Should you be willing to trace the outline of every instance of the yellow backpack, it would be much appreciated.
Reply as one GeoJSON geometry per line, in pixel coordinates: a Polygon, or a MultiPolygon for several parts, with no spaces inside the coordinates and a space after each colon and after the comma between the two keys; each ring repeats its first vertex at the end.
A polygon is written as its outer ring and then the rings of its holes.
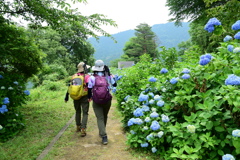
{"type": "Polygon", "coordinates": [[[85,76],[81,75],[74,75],[71,80],[70,85],[68,89],[68,92],[70,96],[73,100],[79,100],[82,96],[86,96],[88,93],[87,89],[84,87],[86,87],[84,81],[85,76]]]}

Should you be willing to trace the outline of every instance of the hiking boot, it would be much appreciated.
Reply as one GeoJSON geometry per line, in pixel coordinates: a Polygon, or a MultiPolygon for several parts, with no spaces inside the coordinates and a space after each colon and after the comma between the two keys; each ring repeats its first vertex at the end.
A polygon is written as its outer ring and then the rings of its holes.
{"type": "Polygon", "coordinates": [[[76,128],[76,132],[80,132],[81,130],[80,126],[77,126],[76,128]]]}
{"type": "Polygon", "coordinates": [[[83,127],[81,130],[81,137],[85,137],[86,135],[86,131],[83,127]]]}
{"type": "Polygon", "coordinates": [[[106,145],[107,143],[108,145],[108,141],[107,136],[103,136],[102,139],[102,144],[106,145]]]}

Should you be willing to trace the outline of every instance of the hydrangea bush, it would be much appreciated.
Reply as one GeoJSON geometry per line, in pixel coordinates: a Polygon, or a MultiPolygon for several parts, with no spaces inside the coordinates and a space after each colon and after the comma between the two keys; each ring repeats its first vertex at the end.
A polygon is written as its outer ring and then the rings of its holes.
{"type": "Polygon", "coordinates": [[[20,108],[22,104],[24,104],[30,94],[30,92],[26,89],[25,85],[25,81],[23,81],[20,75],[16,74],[8,74],[1,72],[0,73],[0,141],[4,142],[11,138],[15,135],[23,128],[24,128],[24,120],[23,116],[20,111],[20,108]]]}
{"type": "MultiPolygon", "coordinates": [[[[163,159],[210,159],[215,160],[240,159],[240,106],[240,65],[239,52],[234,50],[240,46],[237,36],[225,38],[218,49],[218,53],[206,53],[199,57],[198,62],[194,65],[190,64],[192,60],[188,60],[190,65],[186,63],[180,64],[171,70],[166,70],[167,66],[163,66],[156,72],[156,64],[152,64],[152,66],[148,66],[149,76],[145,76],[145,82],[141,78],[142,85],[138,92],[127,92],[124,94],[124,90],[136,88],[127,80],[133,78],[138,78],[137,76],[131,77],[131,73],[123,78],[126,79],[117,87],[121,87],[122,92],[116,92],[117,100],[121,100],[120,109],[124,116],[123,124],[128,131],[128,144],[132,147],[151,152],[163,159]]],[[[214,33],[214,29],[218,29],[217,34],[223,30],[220,22],[215,18],[210,20],[205,28],[208,31],[214,33]]],[[[235,23],[233,28],[236,29],[240,28],[236,25],[240,23],[235,23]]]]}

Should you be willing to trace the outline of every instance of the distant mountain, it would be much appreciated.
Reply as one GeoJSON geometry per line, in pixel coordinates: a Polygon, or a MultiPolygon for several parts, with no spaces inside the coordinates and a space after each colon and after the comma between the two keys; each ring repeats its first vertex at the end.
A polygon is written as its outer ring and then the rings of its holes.
{"type": "MultiPolygon", "coordinates": [[[[95,49],[94,59],[102,59],[106,64],[110,64],[110,60],[111,61],[115,59],[120,58],[123,53],[123,49],[126,42],[132,37],[134,37],[135,30],[128,30],[126,31],[111,35],[116,39],[117,43],[115,43],[111,38],[102,36],[103,37],[100,37],[98,41],[94,38],[90,38],[88,39],[95,49]]],[[[179,27],[175,26],[173,22],[169,23],[163,24],[157,24],[152,26],[152,31],[157,35],[160,42],[160,46],[164,46],[167,48],[176,47],[177,49],[177,46],[180,42],[188,40],[190,36],[188,32],[189,28],[189,23],[185,22],[183,22],[181,27],[179,27]]]]}

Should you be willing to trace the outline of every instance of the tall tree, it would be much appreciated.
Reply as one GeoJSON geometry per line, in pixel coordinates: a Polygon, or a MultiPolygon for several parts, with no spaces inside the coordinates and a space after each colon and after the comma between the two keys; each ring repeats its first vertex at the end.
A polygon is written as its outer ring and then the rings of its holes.
{"type": "Polygon", "coordinates": [[[124,48],[123,50],[125,55],[131,59],[132,61],[132,59],[136,62],[140,61],[139,60],[139,57],[144,54],[149,54],[151,58],[156,58],[158,53],[157,46],[157,39],[158,39],[154,32],[152,31],[150,26],[149,25],[145,23],[142,23],[136,27],[135,37],[133,37],[126,43],[124,48]]]}

